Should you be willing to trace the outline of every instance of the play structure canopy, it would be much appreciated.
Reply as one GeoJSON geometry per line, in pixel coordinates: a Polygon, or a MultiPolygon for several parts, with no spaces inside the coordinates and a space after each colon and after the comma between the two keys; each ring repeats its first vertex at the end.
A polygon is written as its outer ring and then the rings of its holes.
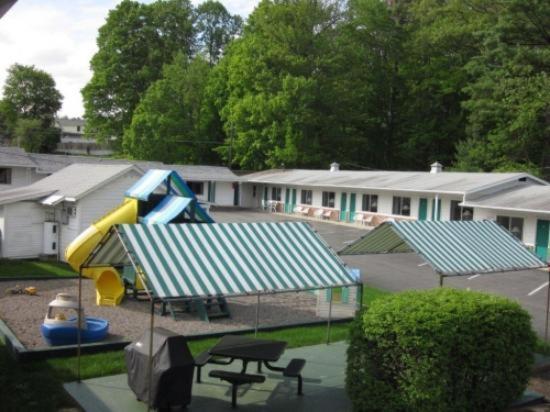
{"type": "MultiPolygon", "coordinates": [[[[154,193],[161,194],[166,196],[160,204],[153,211],[152,216],[147,216],[143,223],[167,223],[186,209],[194,198],[196,199],[195,195],[178,173],[172,170],[151,169],[131,187],[125,192],[125,197],[145,201],[149,200],[150,195],[154,193]]],[[[206,211],[199,204],[195,204],[192,211],[195,215],[194,218],[198,221],[208,223],[212,223],[213,221],[206,211]]]]}
{"type": "Polygon", "coordinates": [[[548,266],[525,247],[519,240],[495,221],[416,221],[386,222],[340,251],[339,255],[354,255],[384,253],[417,252],[440,276],[456,276],[540,268],[548,266]]]}
{"type": "Polygon", "coordinates": [[[356,281],[340,258],[336,254],[306,222],[285,222],[281,223],[232,223],[145,225],[122,224],[115,227],[92,254],[86,263],[88,267],[108,265],[113,266],[133,265],[145,275],[146,281],[154,296],[163,299],[217,295],[227,296],[357,285],[356,281]]]}

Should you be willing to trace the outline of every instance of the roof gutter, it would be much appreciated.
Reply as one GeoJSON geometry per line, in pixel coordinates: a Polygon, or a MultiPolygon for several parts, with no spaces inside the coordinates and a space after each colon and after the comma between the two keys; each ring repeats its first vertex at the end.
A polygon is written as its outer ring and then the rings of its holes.
{"type": "Polygon", "coordinates": [[[469,203],[464,201],[458,205],[464,207],[471,207],[483,209],[508,211],[517,212],[529,213],[538,214],[550,214],[550,210],[545,211],[543,210],[529,209],[521,208],[517,208],[498,206],[485,205],[473,203],[469,203]]]}
{"type": "Polygon", "coordinates": [[[416,189],[389,188],[375,187],[358,187],[338,185],[323,184],[323,185],[312,184],[292,183],[277,182],[255,181],[250,180],[243,182],[245,183],[258,184],[287,186],[321,188],[331,188],[351,190],[368,190],[390,192],[396,192],[394,191],[402,192],[424,194],[444,194],[464,196],[467,191],[456,191],[416,189]]]}

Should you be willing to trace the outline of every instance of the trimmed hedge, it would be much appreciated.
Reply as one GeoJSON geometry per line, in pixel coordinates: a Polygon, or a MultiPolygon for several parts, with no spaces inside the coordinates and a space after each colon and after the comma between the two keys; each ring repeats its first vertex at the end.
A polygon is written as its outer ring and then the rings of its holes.
{"type": "Polygon", "coordinates": [[[536,336],[531,327],[530,315],[516,303],[504,298],[481,293],[444,288],[427,291],[416,291],[400,293],[375,301],[368,310],[358,314],[351,327],[346,380],[346,387],[355,411],[496,411],[504,409],[521,395],[526,386],[532,368],[536,336]]]}

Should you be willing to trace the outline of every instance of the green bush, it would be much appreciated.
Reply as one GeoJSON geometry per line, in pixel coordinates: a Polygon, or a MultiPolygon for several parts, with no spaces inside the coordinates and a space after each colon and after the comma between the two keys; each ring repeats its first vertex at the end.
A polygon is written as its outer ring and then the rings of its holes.
{"type": "Polygon", "coordinates": [[[415,291],[396,294],[373,302],[368,310],[358,314],[351,327],[346,380],[346,387],[355,411],[497,411],[505,408],[521,395],[526,386],[532,366],[536,337],[531,327],[529,314],[516,303],[504,298],[481,293],[441,288],[428,291],[415,291]]]}

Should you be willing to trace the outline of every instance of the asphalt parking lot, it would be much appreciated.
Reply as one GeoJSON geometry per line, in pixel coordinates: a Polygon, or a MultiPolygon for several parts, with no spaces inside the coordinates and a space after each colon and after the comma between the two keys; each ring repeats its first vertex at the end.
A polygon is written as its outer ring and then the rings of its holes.
{"type": "MultiPolygon", "coordinates": [[[[533,326],[540,336],[544,336],[548,273],[540,270],[523,271],[489,274],[464,277],[446,278],[444,282],[446,286],[489,292],[509,297],[518,301],[533,316],[533,326]]],[[[364,282],[375,287],[392,291],[398,291],[414,289],[427,289],[439,286],[439,279],[432,270],[420,257],[412,253],[404,254],[369,255],[361,256],[346,256],[342,259],[351,267],[360,268],[364,282]]],[[[368,232],[364,229],[319,221],[307,220],[313,227],[327,242],[334,250],[338,251],[351,242],[368,232]]],[[[247,210],[236,211],[215,211],[211,214],[217,222],[295,221],[300,220],[289,216],[247,210]]]]}

